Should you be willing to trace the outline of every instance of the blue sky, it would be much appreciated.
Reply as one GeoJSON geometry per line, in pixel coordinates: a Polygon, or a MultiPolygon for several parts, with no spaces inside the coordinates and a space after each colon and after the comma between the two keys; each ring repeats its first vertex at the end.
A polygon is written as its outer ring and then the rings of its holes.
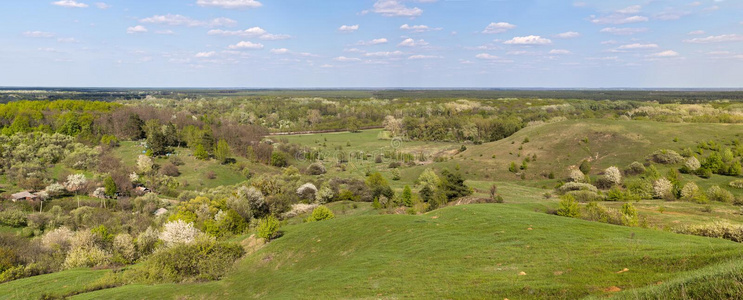
{"type": "Polygon", "coordinates": [[[0,2],[0,86],[169,87],[238,87],[255,88],[278,87],[296,88],[347,87],[555,87],[559,88],[664,87],[682,88],[711,87],[743,88],[743,1],[731,0],[560,1],[556,0],[342,0],[320,1],[294,0],[166,0],[160,1],[126,0],[8,0],[0,2]]]}

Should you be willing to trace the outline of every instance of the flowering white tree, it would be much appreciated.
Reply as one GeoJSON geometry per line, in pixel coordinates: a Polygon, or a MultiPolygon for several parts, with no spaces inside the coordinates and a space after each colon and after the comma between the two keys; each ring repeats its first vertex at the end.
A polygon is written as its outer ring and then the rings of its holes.
{"type": "Polygon", "coordinates": [[[166,247],[171,247],[180,244],[189,244],[193,242],[200,233],[200,231],[193,226],[193,223],[187,223],[182,220],[178,220],[165,223],[163,231],[159,234],[159,239],[163,241],[166,247]]]}
{"type": "Polygon", "coordinates": [[[685,163],[685,167],[690,171],[695,171],[701,167],[701,164],[697,158],[692,156],[687,159],[685,163]]]}
{"type": "Polygon", "coordinates": [[[604,172],[605,177],[611,182],[616,185],[620,185],[622,181],[622,175],[620,170],[615,166],[610,166],[612,167],[607,168],[604,172]]]}
{"type": "Polygon", "coordinates": [[[334,192],[331,188],[327,186],[322,186],[319,190],[315,195],[316,201],[322,204],[324,204],[328,202],[335,196],[334,192]]]}
{"type": "Polygon", "coordinates": [[[681,190],[681,198],[688,201],[693,199],[695,195],[699,192],[699,188],[698,187],[694,182],[689,182],[685,184],[681,190]]]}
{"type": "Polygon", "coordinates": [[[261,191],[253,187],[243,187],[238,188],[236,195],[227,199],[227,206],[233,209],[245,219],[249,219],[255,216],[255,214],[265,208],[265,198],[261,191]]]}
{"type": "Polygon", "coordinates": [[[297,189],[296,193],[297,193],[299,197],[303,199],[314,200],[315,196],[317,192],[317,189],[315,185],[311,183],[305,183],[297,189]]]}
{"type": "Polygon", "coordinates": [[[153,167],[154,164],[151,158],[145,155],[139,155],[137,161],[137,167],[141,174],[142,173],[147,173],[151,171],[153,167]]]}
{"type": "Polygon", "coordinates": [[[668,179],[664,178],[659,178],[661,179],[656,180],[653,185],[654,195],[657,199],[658,198],[662,199],[670,196],[672,191],[673,185],[668,179]]]}
{"type": "Polygon", "coordinates": [[[61,195],[66,192],[65,191],[65,186],[61,184],[57,183],[52,183],[43,190],[51,197],[56,197],[61,195]]]}
{"type": "Polygon", "coordinates": [[[74,234],[71,230],[66,227],[61,227],[51,231],[47,232],[41,239],[43,246],[48,249],[55,250],[67,251],[70,246],[70,242],[74,234]]]}
{"type": "Polygon", "coordinates": [[[581,182],[585,182],[585,175],[579,170],[578,170],[575,169],[570,171],[569,178],[568,176],[569,181],[583,183],[581,182]]]}
{"type": "Polygon", "coordinates": [[[64,184],[65,188],[69,191],[74,193],[79,191],[85,187],[86,184],[87,186],[88,181],[84,174],[80,173],[81,174],[74,174],[67,176],[67,180],[64,184]]]}

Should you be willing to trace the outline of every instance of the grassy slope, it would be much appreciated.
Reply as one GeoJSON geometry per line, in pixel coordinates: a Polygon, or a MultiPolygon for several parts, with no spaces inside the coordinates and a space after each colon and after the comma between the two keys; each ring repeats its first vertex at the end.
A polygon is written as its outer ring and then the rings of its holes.
{"type": "MultiPolygon", "coordinates": [[[[346,217],[328,221],[287,226],[285,235],[239,263],[236,269],[222,281],[199,284],[142,286],[135,285],[78,295],[78,299],[143,299],[155,295],[167,299],[192,297],[197,298],[257,297],[276,298],[502,298],[546,297],[573,298],[590,295],[604,295],[606,289],[614,286],[624,289],[638,288],[672,280],[680,275],[733,258],[741,258],[741,245],[722,240],[672,234],[660,231],[622,227],[552,216],[522,208],[519,204],[494,204],[451,207],[420,216],[394,215],[346,217]],[[628,272],[616,273],[628,267],[628,272]]],[[[11,293],[14,288],[0,284],[0,293],[11,293]]]]}
{"type": "Polygon", "coordinates": [[[68,293],[79,289],[83,286],[101,277],[110,271],[104,270],[75,269],[56,273],[26,278],[4,283],[0,285],[0,299],[38,299],[44,294],[51,294],[55,293],[60,294],[68,293]]]}

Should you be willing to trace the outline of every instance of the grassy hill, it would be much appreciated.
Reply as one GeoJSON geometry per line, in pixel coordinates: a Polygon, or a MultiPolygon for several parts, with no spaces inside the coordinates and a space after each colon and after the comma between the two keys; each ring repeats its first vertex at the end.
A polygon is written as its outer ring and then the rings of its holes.
{"type": "MultiPolygon", "coordinates": [[[[72,299],[144,299],[156,295],[164,299],[268,298],[473,298],[512,299],[540,297],[575,299],[579,297],[608,295],[615,291],[641,288],[685,278],[693,280],[701,269],[733,259],[741,259],[742,245],[723,240],[681,235],[653,230],[623,227],[553,216],[527,209],[519,204],[483,204],[451,207],[416,216],[403,215],[353,216],[320,222],[286,226],[285,235],[255,253],[244,258],[225,279],[215,282],[176,285],[172,284],[147,286],[133,285],[81,294],[72,299]]],[[[0,298],[34,298],[42,292],[57,291],[48,284],[83,286],[100,276],[99,271],[88,271],[86,276],[70,279],[76,270],[24,279],[0,285],[0,298]]]]}

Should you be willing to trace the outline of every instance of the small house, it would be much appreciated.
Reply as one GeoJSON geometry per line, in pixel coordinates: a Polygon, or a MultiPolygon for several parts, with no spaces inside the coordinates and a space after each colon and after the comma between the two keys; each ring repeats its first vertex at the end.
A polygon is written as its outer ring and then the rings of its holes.
{"type": "Polygon", "coordinates": [[[144,194],[152,192],[151,190],[143,186],[139,186],[135,188],[135,191],[137,194],[144,195],[144,194]]]}
{"type": "Polygon", "coordinates": [[[30,201],[37,200],[39,199],[39,195],[33,194],[28,191],[24,191],[22,192],[16,193],[11,195],[11,200],[15,202],[15,201],[24,200],[30,201]]]}

